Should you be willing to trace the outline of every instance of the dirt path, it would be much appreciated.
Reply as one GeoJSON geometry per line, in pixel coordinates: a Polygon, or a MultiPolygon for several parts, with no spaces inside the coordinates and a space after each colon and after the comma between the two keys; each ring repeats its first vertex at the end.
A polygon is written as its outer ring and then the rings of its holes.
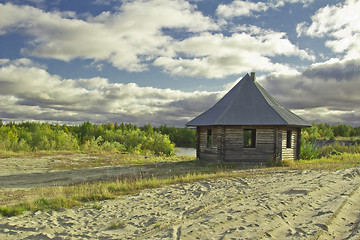
{"type": "Polygon", "coordinates": [[[359,231],[360,213],[359,209],[360,193],[360,168],[332,171],[280,171],[248,178],[238,178],[224,179],[177,185],[143,191],[138,194],[101,202],[101,210],[95,209],[92,205],[61,211],[40,211],[10,218],[0,217],[0,239],[318,239],[360,239],[359,231]]]}
{"type": "Polygon", "coordinates": [[[340,205],[334,215],[334,218],[329,219],[327,231],[321,231],[319,234],[319,238],[324,240],[329,239],[352,239],[356,240],[360,238],[360,203],[359,205],[360,199],[360,186],[359,184],[350,195],[348,198],[346,198],[342,205],[340,205]]]}
{"type": "Polygon", "coordinates": [[[79,154],[63,155],[60,154],[56,155],[52,155],[36,157],[15,157],[0,159],[0,188],[11,188],[15,189],[51,186],[67,185],[93,181],[98,181],[113,178],[149,176],[164,176],[171,175],[171,171],[175,169],[179,173],[193,170],[188,168],[186,164],[182,164],[181,162],[167,163],[148,164],[132,166],[114,166],[90,168],[62,171],[54,170],[53,166],[59,163],[64,164],[70,164],[75,167],[82,164],[87,161],[92,161],[97,158],[83,154],[79,154]]]}
{"type": "Polygon", "coordinates": [[[21,174],[10,175],[4,176],[0,176],[0,188],[30,188],[37,187],[54,186],[75,184],[85,182],[104,180],[112,178],[127,177],[133,176],[150,175],[154,172],[163,171],[162,168],[155,166],[157,165],[152,166],[142,166],[120,167],[105,167],[88,169],[84,169],[64,171],[42,172],[37,173],[21,174]]]}

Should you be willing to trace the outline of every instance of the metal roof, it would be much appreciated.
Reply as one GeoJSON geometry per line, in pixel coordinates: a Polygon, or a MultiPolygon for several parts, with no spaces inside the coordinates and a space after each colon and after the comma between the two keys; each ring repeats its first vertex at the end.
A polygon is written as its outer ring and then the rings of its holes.
{"type": "Polygon", "coordinates": [[[284,107],[271,96],[260,84],[254,81],[247,73],[230,91],[211,108],[192,120],[185,125],[190,126],[199,126],[222,125],[242,125],[246,126],[255,125],[277,125],[288,126],[309,127],[311,125],[284,107]]]}

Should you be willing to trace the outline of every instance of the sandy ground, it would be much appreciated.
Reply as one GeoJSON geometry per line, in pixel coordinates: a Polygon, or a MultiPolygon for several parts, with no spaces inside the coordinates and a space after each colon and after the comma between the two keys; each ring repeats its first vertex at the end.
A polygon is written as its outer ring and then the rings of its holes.
{"type": "Polygon", "coordinates": [[[101,167],[97,168],[73,170],[63,171],[41,172],[20,174],[18,173],[11,175],[0,176],[0,189],[9,188],[15,189],[20,188],[29,188],[38,187],[55,186],[75,184],[92,181],[106,180],[111,178],[128,177],[141,176],[139,175],[146,176],[158,175],[162,172],[166,174],[170,166],[158,165],[135,166],[125,167],[101,167]]]}
{"type": "Polygon", "coordinates": [[[61,164],[71,164],[75,167],[85,161],[96,158],[83,154],[59,155],[51,155],[36,157],[15,157],[0,159],[0,189],[16,189],[40,187],[66,185],[92,181],[96,181],[122,177],[136,177],[141,176],[145,177],[150,176],[163,176],[172,175],[172,170],[176,169],[176,173],[180,173],[189,171],[194,171],[197,169],[189,169],[186,165],[179,163],[162,163],[142,165],[132,166],[113,166],[71,170],[64,170],[60,171],[53,168],[54,164],[64,162],[61,164]]]}
{"type": "Polygon", "coordinates": [[[360,239],[360,168],[332,171],[276,171],[272,173],[246,178],[235,178],[205,181],[197,183],[177,185],[143,191],[137,195],[124,196],[111,200],[100,202],[101,209],[96,209],[92,204],[72,209],[57,211],[41,211],[8,218],[0,216],[0,239],[360,239]]]}

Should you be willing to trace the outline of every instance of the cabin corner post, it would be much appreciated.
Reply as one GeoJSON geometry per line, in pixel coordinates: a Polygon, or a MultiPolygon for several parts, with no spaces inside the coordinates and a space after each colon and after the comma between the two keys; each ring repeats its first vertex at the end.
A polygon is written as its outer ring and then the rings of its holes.
{"type": "Polygon", "coordinates": [[[225,138],[224,136],[225,132],[225,128],[222,126],[221,126],[217,128],[217,162],[220,163],[224,162],[225,156],[225,145],[224,147],[225,142],[225,138]]]}
{"type": "Polygon", "coordinates": [[[274,160],[277,161],[281,161],[282,159],[282,130],[278,128],[276,128],[275,131],[275,142],[274,147],[275,145],[274,156],[274,160]]]}
{"type": "Polygon", "coordinates": [[[200,126],[196,127],[196,156],[200,161],[200,127],[198,127],[200,126]]]}
{"type": "Polygon", "coordinates": [[[301,128],[298,128],[297,131],[297,139],[296,154],[296,160],[299,160],[300,159],[301,149],[301,128]]]}

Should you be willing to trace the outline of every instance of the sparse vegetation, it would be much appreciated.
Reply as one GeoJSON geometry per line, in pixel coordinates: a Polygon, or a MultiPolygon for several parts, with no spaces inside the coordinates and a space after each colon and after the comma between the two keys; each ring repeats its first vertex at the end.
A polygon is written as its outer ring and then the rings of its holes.
{"type": "Polygon", "coordinates": [[[1,205],[0,210],[0,214],[6,216],[11,216],[18,215],[26,211],[32,211],[67,208],[71,208],[75,206],[83,205],[84,203],[93,202],[93,207],[98,210],[102,207],[95,202],[109,199],[113,199],[120,195],[134,194],[144,189],[156,188],[168,185],[194,182],[204,180],[228,177],[247,177],[266,174],[271,174],[274,170],[286,168],[301,170],[307,169],[324,170],[335,170],[345,168],[356,167],[360,165],[360,154],[354,154],[344,153],[337,155],[335,154],[328,157],[310,160],[288,161],[282,163],[282,165],[274,168],[260,168],[255,171],[248,172],[244,171],[237,171],[236,167],[229,165],[222,166],[216,165],[203,164],[197,161],[180,163],[180,166],[188,169],[186,170],[195,172],[181,174],[176,171],[177,167],[174,168],[174,172],[168,177],[159,178],[155,176],[148,178],[127,178],[104,182],[87,183],[71,186],[63,186],[47,187],[32,189],[26,191],[22,190],[11,194],[7,191],[0,192],[1,205]]]}
{"type": "Polygon", "coordinates": [[[315,159],[332,157],[334,155],[340,155],[345,153],[352,154],[360,154],[360,145],[358,144],[351,146],[340,145],[339,143],[335,143],[335,145],[329,145],[327,146],[315,147],[312,143],[306,142],[302,144],[301,148],[301,152],[300,159],[307,160],[315,159]]]}
{"type": "Polygon", "coordinates": [[[88,202],[93,202],[116,198],[117,196],[137,193],[141,190],[146,189],[155,188],[171,184],[186,183],[209,179],[239,176],[239,173],[228,171],[226,167],[217,166],[209,167],[205,166],[203,169],[199,168],[197,173],[190,173],[183,175],[177,175],[165,178],[153,177],[149,178],[127,179],[118,179],[114,181],[105,182],[87,183],[71,186],[62,186],[38,188],[22,192],[22,196],[16,195],[14,199],[6,199],[13,204],[7,206],[5,202],[0,208],[0,214],[6,216],[11,216],[18,215],[26,211],[30,211],[47,210],[51,209],[55,210],[63,208],[70,208],[81,205],[88,202]],[[24,201],[18,202],[19,199],[27,199],[24,201]]]}
{"type": "Polygon", "coordinates": [[[313,123],[311,128],[306,128],[302,130],[301,149],[301,153],[300,158],[304,160],[319,159],[319,158],[330,157],[333,155],[338,155],[344,153],[352,153],[350,154],[360,153],[360,127],[353,127],[350,125],[341,124],[333,125],[326,124],[321,123],[317,124],[313,123]],[[334,140],[335,144],[333,145],[316,147],[315,142],[319,139],[330,140],[334,140]],[[341,145],[335,140],[340,141],[348,140],[346,141],[352,141],[355,145],[349,146],[341,145]]]}
{"type": "Polygon", "coordinates": [[[120,229],[125,228],[126,224],[126,223],[125,221],[121,221],[119,222],[112,222],[110,225],[110,229],[120,229]]]}
{"type": "Polygon", "coordinates": [[[101,210],[102,206],[98,203],[97,202],[93,204],[92,207],[96,210],[101,210]]]}
{"type": "Polygon", "coordinates": [[[351,153],[344,153],[340,154],[334,154],[330,156],[326,157],[323,157],[315,159],[308,160],[288,161],[283,162],[283,166],[298,170],[310,169],[315,170],[336,170],[345,168],[358,167],[360,166],[360,154],[358,153],[353,154],[351,153]]]}
{"type": "Polygon", "coordinates": [[[17,204],[10,206],[1,206],[0,209],[0,214],[4,216],[13,216],[22,214],[25,211],[29,211],[48,210],[52,209],[53,210],[58,210],[62,208],[71,208],[75,206],[79,205],[79,203],[73,199],[68,199],[64,197],[58,197],[53,199],[49,199],[44,197],[42,197],[34,201],[31,201],[21,202],[17,204]]]}

